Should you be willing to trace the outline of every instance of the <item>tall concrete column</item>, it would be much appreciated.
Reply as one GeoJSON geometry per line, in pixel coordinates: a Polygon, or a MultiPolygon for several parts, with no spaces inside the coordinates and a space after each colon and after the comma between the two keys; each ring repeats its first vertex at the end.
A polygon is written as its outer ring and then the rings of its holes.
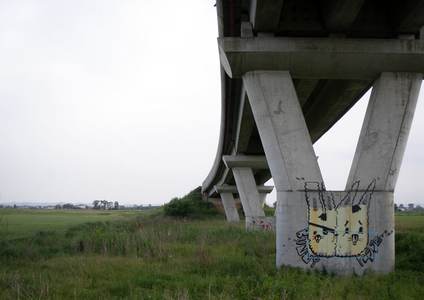
{"type": "Polygon", "coordinates": [[[227,221],[230,222],[239,222],[240,220],[238,212],[236,207],[234,198],[232,193],[222,193],[220,194],[223,205],[225,212],[227,221]]]}
{"type": "Polygon", "coordinates": [[[247,72],[243,77],[243,83],[246,90],[268,163],[277,191],[276,237],[277,267],[283,264],[296,265],[298,260],[293,249],[286,249],[286,240],[294,234],[300,228],[304,227],[307,222],[305,216],[306,209],[299,198],[294,195],[295,191],[303,190],[305,181],[323,183],[322,178],[309,134],[293,83],[288,72],[274,71],[247,72]]]}
{"type": "Polygon", "coordinates": [[[245,216],[246,224],[246,229],[251,230],[274,230],[275,224],[275,219],[272,217],[265,217],[262,202],[261,202],[264,198],[261,194],[270,193],[273,188],[268,186],[257,186],[254,174],[253,169],[267,169],[268,167],[264,156],[254,156],[237,155],[233,156],[223,156],[223,160],[227,168],[232,170],[236,184],[237,189],[245,216]]]}
{"type": "Polygon", "coordinates": [[[407,141],[417,101],[422,80],[422,74],[410,73],[382,73],[379,79],[375,82],[369,102],[347,183],[347,188],[351,186],[355,181],[360,181],[360,187],[364,189],[367,183],[374,179],[376,180],[376,190],[394,191],[407,141]]]}
{"type": "Polygon", "coordinates": [[[365,190],[370,183],[374,183],[374,189],[381,192],[375,193],[375,199],[368,199],[368,227],[384,239],[384,244],[378,253],[378,259],[373,263],[378,271],[393,271],[395,262],[395,241],[394,234],[388,235],[384,232],[394,232],[394,199],[393,195],[400,169],[417,101],[422,80],[422,74],[410,73],[383,73],[374,84],[351,168],[347,182],[346,189],[356,185],[359,190],[365,190]]]}
{"type": "Polygon", "coordinates": [[[405,145],[421,81],[421,75],[393,73],[383,73],[376,83],[368,109],[348,183],[345,191],[326,191],[307,128],[289,72],[254,71],[246,73],[243,77],[243,83],[246,90],[268,163],[277,191],[276,234],[276,267],[286,265],[306,268],[321,269],[343,274],[356,273],[360,274],[369,269],[381,272],[387,272],[393,269],[394,253],[393,190],[405,145]]]}
{"type": "Polygon", "coordinates": [[[304,189],[303,180],[322,182],[322,178],[310,137],[290,74],[284,71],[257,71],[246,73],[243,77],[243,81],[262,142],[270,170],[273,177],[277,192],[304,189]]]}
{"type": "Polygon", "coordinates": [[[257,188],[252,169],[250,168],[236,167],[232,169],[242,204],[244,212],[246,217],[264,217],[265,215],[263,209],[260,204],[260,197],[257,188]]]}

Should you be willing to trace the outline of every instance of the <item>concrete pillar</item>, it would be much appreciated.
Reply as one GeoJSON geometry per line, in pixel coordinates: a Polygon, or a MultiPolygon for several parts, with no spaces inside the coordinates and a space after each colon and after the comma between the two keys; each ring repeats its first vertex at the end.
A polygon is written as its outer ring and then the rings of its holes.
{"type": "MultiPolygon", "coordinates": [[[[243,196],[240,196],[242,205],[246,218],[246,225],[247,229],[255,229],[274,228],[274,218],[268,220],[269,218],[262,216],[263,210],[263,206],[261,202],[265,199],[266,194],[271,193],[274,187],[270,186],[262,186],[264,185],[256,186],[255,184],[255,189],[259,194],[257,201],[255,201],[255,196],[251,194],[249,198],[244,195],[251,193],[249,192],[250,187],[242,192],[243,196]],[[260,203],[258,209],[256,202],[260,203]]],[[[221,195],[222,201],[228,222],[239,222],[239,216],[236,207],[233,195],[236,194],[241,194],[236,186],[224,184],[226,185],[214,185],[215,192],[221,195]]],[[[243,165],[243,161],[238,156],[225,156],[224,161],[231,166],[230,168],[234,167],[233,163],[236,161],[236,165],[243,165]]],[[[241,175],[243,184],[248,185],[255,181],[253,177],[253,172],[251,172],[251,168],[245,167],[247,170],[248,175],[241,175]]],[[[253,162],[247,158],[248,163],[253,162]]]]}
{"type": "Polygon", "coordinates": [[[353,183],[360,181],[359,187],[364,189],[369,182],[376,179],[376,190],[394,191],[406,145],[418,97],[422,79],[422,75],[414,73],[382,73],[379,79],[375,82],[369,102],[363,125],[347,183],[346,189],[351,187],[353,183]]]}
{"type": "Polygon", "coordinates": [[[273,177],[277,192],[304,189],[304,180],[322,182],[322,178],[309,134],[290,74],[283,71],[257,71],[246,73],[243,77],[243,81],[262,142],[270,170],[273,177]]]}
{"type": "Polygon", "coordinates": [[[275,225],[275,217],[266,217],[261,202],[261,197],[254,176],[252,169],[249,167],[233,167],[232,169],[233,173],[245,216],[246,230],[257,230],[274,231],[275,225]]]}
{"type": "Polygon", "coordinates": [[[268,163],[277,191],[276,234],[276,266],[288,265],[310,269],[326,270],[341,274],[362,273],[369,269],[379,272],[389,272],[394,268],[394,237],[393,192],[421,81],[421,75],[393,73],[383,73],[376,83],[370,102],[347,186],[345,191],[326,191],[306,125],[289,72],[256,71],[245,73],[243,80],[268,163]]]}
{"type": "Polygon", "coordinates": [[[251,168],[237,167],[232,169],[242,204],[244,212],[246,217],[261,217],[265,216],[263,209],[260,204],[260,198],[259,194],[254,177],[253,172],[251,168]]]}
{"type": "Polygon", "coordinates": [[[261,193],[260,191],[259,196],[259,202],[262,208],[264,208],[266,200],[267,193],[261,193]]]}
{"type": "Polygon", "coordinates": [[[236,207],[234,198],[232,193],[222,193],[220,194],[223,205],[225,212],[227,221],[230,222],[239,222],[240,220],[238,212],[236,207]]]}

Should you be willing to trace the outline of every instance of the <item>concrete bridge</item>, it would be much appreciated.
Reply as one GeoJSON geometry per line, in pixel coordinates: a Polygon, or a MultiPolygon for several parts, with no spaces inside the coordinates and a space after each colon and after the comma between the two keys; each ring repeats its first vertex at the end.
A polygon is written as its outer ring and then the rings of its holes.
{"type": "Polygon", "coordinates": [[[201,189],[206,198],[221,198],[229,221],[239,221],[234,198],[240,198],[246,218],[246,228],[276,228],[276,266],[288,265],[311,269],[324,269],[343,274],[355,272],[360,274],[369,269],[381,272],[388,272],[394,269],[394,230],[393,195],[424,71],[424,1],[413,0],[217,0],[219,35],[218,42],[221,65],[222,107],[219,145],[214,164],[201,189]],[[325,187],[312,145],[340,119],[372,86],[372,92],[353,162],[344,191],[327,191],[325,187]],[[272,177],[277,193],[276,219],[266,218],[262,206],[265,196],[273,188],[262,185],[272,177]]]}

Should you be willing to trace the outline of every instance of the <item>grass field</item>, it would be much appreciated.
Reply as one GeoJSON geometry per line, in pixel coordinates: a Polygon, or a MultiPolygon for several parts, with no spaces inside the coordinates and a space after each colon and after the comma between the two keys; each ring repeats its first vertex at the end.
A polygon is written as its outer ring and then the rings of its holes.
{"type": "MultiPolygon", "coordinates": [[[[0,299],[303,299],[422,299],[424,294],[424,216],[398,216],[396,220],[397,231],[396,240],[396,272],[388,275],[369,274],[363,277],[339,277],[329,274],[306,272],[291,268],[275,269],[275,234],[264,232],[245,232],[243,225],[230,225],[219,217],[202,220],[172,219],[159,214],[111,216],[96,223],[83,223],[79,220],[99,221],[102,215],[77,213],[75,222],[64,219],[66,224],[58,227],[47,224],[33,232],[31,222],[37,213],[30,211],[27,224],[20,227],[9,226],[9,237],[0,241],[0,299]],[[22,228],[32,234],[15,239],[9,238],[13,227],[21,234],[22,228]]],[[[9,221],[14,220],[11,214],[9,221]]]]}
{"type": "Polygon", "coordinates": [[[396,218],[396,231],[400,233],[413,231],[422,232],[424,228],[424,215],[397,215],[396,218]]]}
{"type": "Polygon", "coordinates": [[[7,238],[20,238],[32,236],[35,232],[52,230],[64,232],[69,227],[89,222],[109,221],[122,219],[140,214],[140,212],[132,211],[110,211],[88,210],[46,210],[24,209],[0,209],[0,235],[7,238]]]}

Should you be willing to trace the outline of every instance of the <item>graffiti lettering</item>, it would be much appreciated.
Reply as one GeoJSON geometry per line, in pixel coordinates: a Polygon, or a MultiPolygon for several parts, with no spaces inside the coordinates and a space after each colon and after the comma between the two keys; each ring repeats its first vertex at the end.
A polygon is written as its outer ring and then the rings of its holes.
{"type": "Polygon", "coordinates": [[[251,217],[249,222],[251,226],[251,228],[254,228],[266,231],[273,231],[274,229],[274,218],[270,217],[251,217]]]}
{"type": "Polygon", "coordinates": [[[332,192],[326,191],[323,184],[318,182],[305,182],[305,198],[308,208],[308,227],[297,232],[295,241],[297,253],[305,264],[311,263],[312,268],[321,258],[342,257],[355,257],[362,267],[368,261],[372,262],[386,233],[378,235],[369,241],[368,215],[368,211],[377,180],[373,180],[361,194],[358,190],[359,181],[353,184],[351,190],[341,195],[337,202],[335,196],[332,192]]]}

